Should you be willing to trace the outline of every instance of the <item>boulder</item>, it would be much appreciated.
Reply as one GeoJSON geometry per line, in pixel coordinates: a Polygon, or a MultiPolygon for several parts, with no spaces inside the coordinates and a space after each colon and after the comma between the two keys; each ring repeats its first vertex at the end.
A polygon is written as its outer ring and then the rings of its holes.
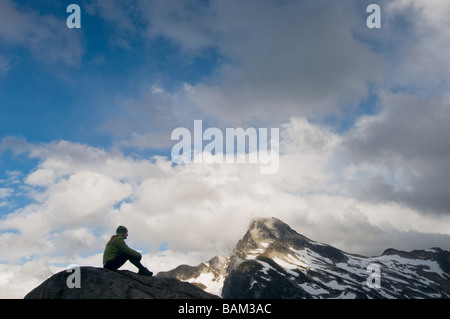
{"type": "Polygon", "coordinates": [[[104,268],[88,267],[80,267],[62,271],[51,276],[41,284],[26,295],[24,299],[217,299],[218,297],[210,294],[197,287],[186,282],[182,282],[173,278],[162,278],[143,276],[127,270],[112,271],[104,268]]]}

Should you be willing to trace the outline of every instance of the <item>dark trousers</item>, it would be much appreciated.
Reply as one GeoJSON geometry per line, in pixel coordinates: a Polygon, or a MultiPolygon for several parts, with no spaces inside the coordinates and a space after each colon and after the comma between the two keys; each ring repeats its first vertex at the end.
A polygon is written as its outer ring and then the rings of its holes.
{"type": "Polygon", "coordinates": [[[140,270],[145,268],[141,263],[140,261],[142,257],[141,256],[137,257],[132,256],[125,253],[122,253],[111,260],[105,263],[104,268],[112,270],[116,270],[122,266],[126,261],[129,261],[134,265],[140,270]]]}

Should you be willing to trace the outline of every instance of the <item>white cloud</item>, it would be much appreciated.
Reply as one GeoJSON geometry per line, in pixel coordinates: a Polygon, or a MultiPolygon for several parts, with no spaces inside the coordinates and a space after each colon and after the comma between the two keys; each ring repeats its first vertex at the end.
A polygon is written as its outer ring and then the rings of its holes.
{"type": "Polygon", "coordinates": [[[14,189],[10,188],[0,187],[0,207],[9,205],[8,204],[8,198],[14,193],[14,189]]]}
{"type": "Polygon", "coordinates": [[[48,261],[45,259],[39,259],[28,262],[22,265],[0,264],[0,288],[0,299],[22,298],[30,291],[39,285],[44,280],[52,274],[48,261]]]}
{"type": "Polygon", "coordinates": [[[54,171],[50,169],[39,169],[34,172],[28,176],[26,180],[27,184],[38,186],[47,186],[51,185],[54,181],[55,177],[54,175],[54,171]]]}
{"type": "MultiPolygon", "coordinates": [[[[260,175],[258,165],[246,164],[187,164],[174,167],[166,158],[158,158],[137,160],[119,153],[64,141],[30,146],[30,156],[40,159],[40,165],[24,179],[37,201],[5,217],[0,224],[0,236],[4,273],[0,279],[10,284],[13,276],[17,282],[16,288],[24,293],[55,265],[82,264],[101,266],[101,253],[106,242],[120,223],[129,228],[128,244],[144,252],[144,263],[154,271],[168,270],[179,264],[195,265],[218,254],[228,254],[245,232],[252,217],[275,216],[290,224],[292,228],[312,239],[330,244],[349,252],[374,255],[389,247],[407,250],[439,246],[448,250],[448,217],[436,218],[394,202],[366,202],[350,195],[349,180],[358,184],[358,174],[348,172],[351,164],[342,157],[342,137],[323,127],[298,118],[286,123],[282,130],[280,172],[273,175],[260,175]],[[36,263],[42,272],[24,275],[24,267],[36,263]],[[169,249],[158,253],[157,248],[163,244],[169,249]]],[[[1,288],[1,295],[9,294],[1,288]]]]}
{"type": "Polygon", "coordinates": [[[13,193],[13,189],[9,188],[0,188],[0,199],[3,199],[8,197],[13,193]]]}
{"type": "Polygon", "coordinates": [[[117,147],[124,148],[147,149],[166,149],[170,143],[170,133],[176,128],[181,126],[192,125],[194,119],[201,118],[205,118],[199,112],[195,105],[187,100],[186,95],[193,89],[185,83],[179,90],[173,93],[165,90],[160,85],[151,85],[142,89],[133,97],[118,97],[113,101],[114,106],[111,113],[115,115],[106,118],[102,124],[100,129],[116,137],[115,143],[117,147]]]}

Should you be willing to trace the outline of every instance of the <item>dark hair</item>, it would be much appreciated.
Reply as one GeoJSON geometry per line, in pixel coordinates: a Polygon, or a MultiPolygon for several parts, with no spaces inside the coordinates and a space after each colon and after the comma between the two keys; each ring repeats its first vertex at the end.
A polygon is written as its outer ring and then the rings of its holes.
{"type": "Polygon", "coordinates": [[[122,235],[128,233],[128,231],[126,227],[124,226],[118,226],[116,230],[116,234],[118,235],[122,235]]]}

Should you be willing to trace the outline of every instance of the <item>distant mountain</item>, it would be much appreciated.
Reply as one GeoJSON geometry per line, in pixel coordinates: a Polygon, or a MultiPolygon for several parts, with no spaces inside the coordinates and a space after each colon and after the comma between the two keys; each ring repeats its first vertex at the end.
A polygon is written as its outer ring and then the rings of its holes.
{"type": "Polygon", "coordinates": [[[253,221],[244,237],[239,241],[230,256],[218,256],[197,266],[182,265],[168,272],[159,273],[157,277],[172,277],[195,284],[207,292],[226,298],[337,298],[394,298],[398,299],[411,298],[450,298],[450,252],[437,248],[407,252],[388,249],[380,256],[368,257],[347,253],[331,246],[313,241],[291,229],[288,225],[275,218],[260,218],[253,221]]]}
{"type": "Polygon", "coordinates": [[[182,281],[190,283],[202,289],[206,292],[219,296],[221,296],[222,289],[224,282],[229,258],[225,256],[216,256],[208,261],[197,266],[181,265],[170,271],[166,272],[159,272],[157,275],[158,278],[175,278],[182,281]]]}

